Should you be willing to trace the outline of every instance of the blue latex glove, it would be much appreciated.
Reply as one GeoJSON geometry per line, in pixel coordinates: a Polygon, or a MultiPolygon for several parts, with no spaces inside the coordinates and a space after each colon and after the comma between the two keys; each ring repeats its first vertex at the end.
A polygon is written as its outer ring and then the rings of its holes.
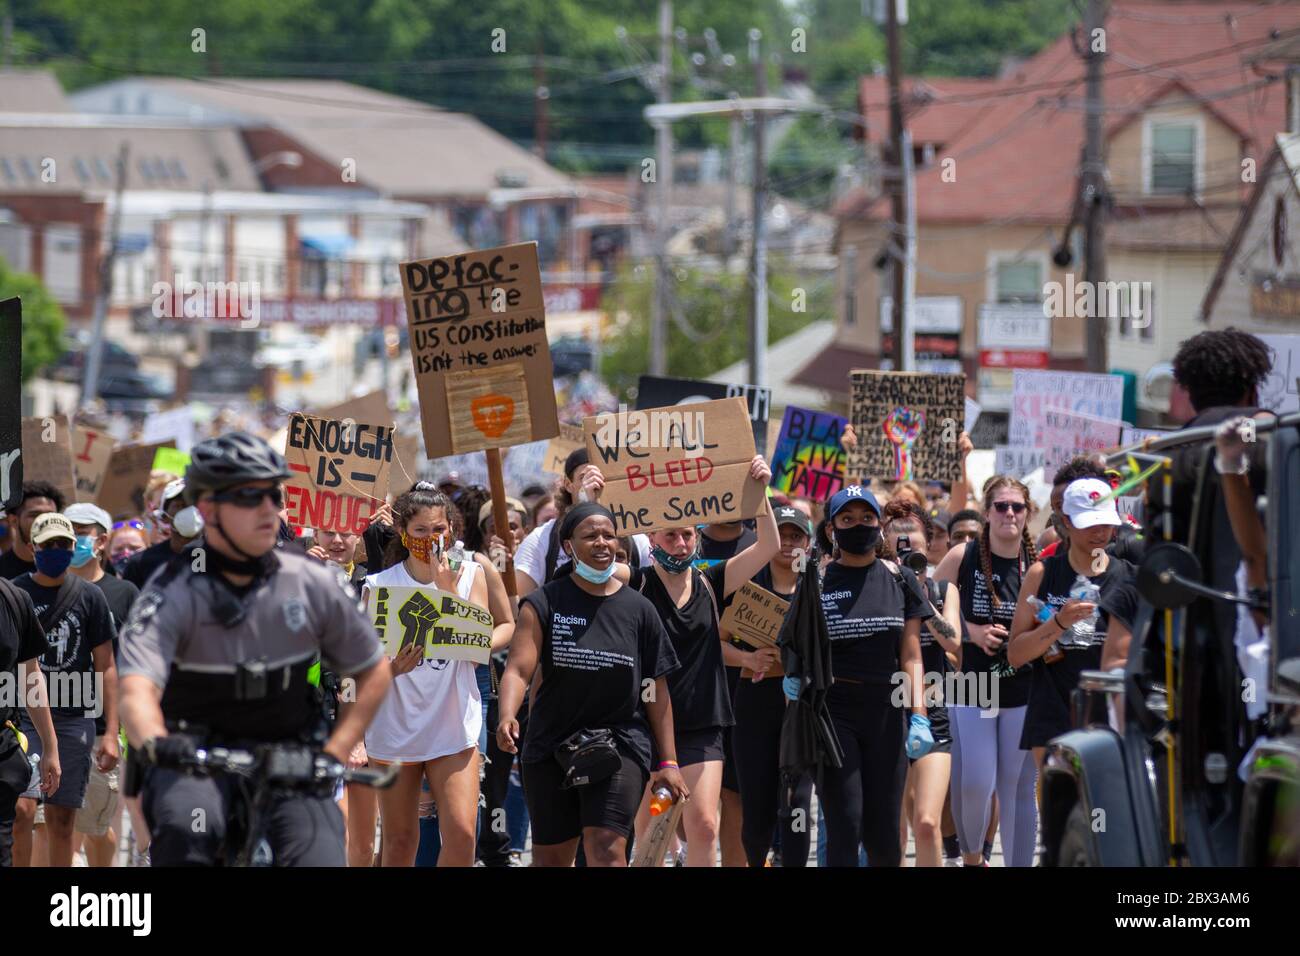
{"type": "Polygon", "coordinates": [[[782,685],[783,691],[786,697],[792,701],[797,700],[802,686],[802,677],[787,675],[783,678],[782,685]]]}
{"type": "Polygon", "coordinates": [[[908,758],[918,759],[926,755],[933,747],[935,742],[932,734],[930,721],[927,717],[916,714],[912,714],[910,720],[910,725],[905,747],[908,758]]]}

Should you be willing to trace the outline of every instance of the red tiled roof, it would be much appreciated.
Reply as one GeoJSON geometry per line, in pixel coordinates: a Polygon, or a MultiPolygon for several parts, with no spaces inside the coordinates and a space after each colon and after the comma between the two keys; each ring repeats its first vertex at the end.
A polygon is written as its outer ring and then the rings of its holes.
{"type": "MultiPolygon", "coordinates": [[[[904,79],[904,102],[915,143],[939,143],[938,159],[954,158],[956,182],[942,182],[942,163],[917,172],[917,217],[922,222],[981,222],[1013,216],[1024,222],[1062,222],[1069,216],[1083,140],[1084,65],[1066,34],[1007,77],[987,80],[904,79]]],[[[1108,135],[1130,121],[1132,110],[1170,91],[1176,100],[1184,89],[1246,138],[1249,153],[1262,159],[1275,133],[1285,129],[1285,89],[1281,82],[1255,87],[1262,78],[1245,60],[1275,42],[1275,31],[1284,37],[1300,30],[1300,4],[1244,2],[1182,3],[1114,1],[1106,25],[1105,97],[1108,135]]],[[[870,124],[867,138],[880,143],[888,131],[888,94],[883,77],[871,76],[860,81],[860,108],[870,124]]],[[[840,215],[886,215],[884,205],[875,197],[857,196],[840,203],[840,215]]]]}

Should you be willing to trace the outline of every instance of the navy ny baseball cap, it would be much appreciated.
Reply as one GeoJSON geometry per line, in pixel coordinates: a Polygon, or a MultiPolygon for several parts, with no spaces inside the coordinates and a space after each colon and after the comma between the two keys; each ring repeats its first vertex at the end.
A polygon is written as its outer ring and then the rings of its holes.
{"type": "Polygon", "coordinates": [[[860,502],[866,504],[879,518],[881,511],[880,506],[871,491],[858,485],[850,485],[841,489],[831,498],[827,516],[832,521],[840,511],[853,502],[860,502]]]}

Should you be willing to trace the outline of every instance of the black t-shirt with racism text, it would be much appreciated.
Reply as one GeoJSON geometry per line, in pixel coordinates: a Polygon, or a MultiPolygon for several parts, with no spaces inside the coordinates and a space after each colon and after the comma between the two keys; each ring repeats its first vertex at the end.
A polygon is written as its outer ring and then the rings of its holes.
{"type": "MultiPolygon", "coordinates": [[[[45,629],[48,649],[41,659],[41,666],[51,692],[51,712],[57,716],[79,716],[92,709],[89,701],[60,702],[50,681],[53,674],[79,675],[77,688],[91,687],[94,673],[93,648],[113,640],[115,632],[108,604],[101,590],[77,578],[68,577],[79,594],[66,610],[45,629]]],[[[41,586],[28,574],[12,582],[30,596],[38,617],[55,602],[60,588],[41,586]]],[[[68,694],[72,692],[69,684],[63,682],[68,694]]]]}
{"type": "Polygon", "coordinates": [[[924,599],[918,581],[909,569],[900,567],[897,578],[880,558],[863,567],[848,567],[837,561],[827,565],[822,582],[822,600],[832,651],[832,672],[835,677],[871,684],[891,684],[900,670],[899,655],[905,620],[926,620],[934,615],[924,599]]]}
{"type": "Polygon", "coordinates": [[[522,753],[523,762],[536,763],[552,759],[557,745],[580,730],[611,729],[623,747],[649,772],[651,745],[643,683],[670,674],[678,663],[665,630],[650,602],[627,586],[606,597],[590,595],[566,575],[535,590],[523,600],[537,613],[543,639],[539,662],[541,679],[531,703],[522,753]]]}
{"type": "MultiPolygon", "coordinates": [[[[18,680],[17,664],[44,656],[48,649],[48,644],[31,601],[25,592],[5,579],[0,582],[0,625],[0,675],[12,688],[23,690],[18,680]]],[[[10,695],[0,696],[0,728],[6,720],[18,724],[18,709],[10,695]]],[[[4,742],[0,739],[0,750],[4,742]]]]}
{"type": "MultiPolygon", "coordinates": [[[[1027,568],[1023,557],[1003,558],[991,552],[989,556],[994,591],[1000,603],[994,604],[981,566],[979,541],[970,541],[966,545],[957,577],[963,620],[972,624],[998,623],[1006,627],[1007,637],[998,652],[991,656],[970,639],[963,640],[960,674],[990,675],[985,680],[997,680],[997,704],[1000,709],[1024,706],[1028,703],[1032,664],[1013,669],[1008,662],[1006,644],[1009,639],[1023,573],[1027,568]]],[[[974,692],[984,700],[984,692],[976,688],[974,692]]]]}
{"type": "Polygon", "coordinates": [[[667,678],[673,706],[674,728],[676,732],[733,726],[732,695],[722,661],[722,650],[718,623],[722,610],[726,562],[712,565],[707,571],[690,570],[695,577],[690,598],[684,606],[677,608],[654,567],[641,569],[633,574],[630,585],[644,594],[654,607],[663,623],[681,666],[667,678]],[[708,593],[702,579],[706,579],[712,587],[713,599],[708,593]],[[716,618],[713,601],[717,601],[716,618]]]}

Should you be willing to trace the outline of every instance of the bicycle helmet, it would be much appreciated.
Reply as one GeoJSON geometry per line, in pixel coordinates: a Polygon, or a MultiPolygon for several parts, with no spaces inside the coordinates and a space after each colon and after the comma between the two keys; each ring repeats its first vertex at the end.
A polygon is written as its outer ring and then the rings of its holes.
{"type": "Polygon", "coordinates": [[[194,444],[185,476],[186,501],[193,504],[203,492],[217,491],[247,482],[261,480],[282,480],[291,476],[285,459],[262,439],[244,432],[236,431],[194,444]]]}

